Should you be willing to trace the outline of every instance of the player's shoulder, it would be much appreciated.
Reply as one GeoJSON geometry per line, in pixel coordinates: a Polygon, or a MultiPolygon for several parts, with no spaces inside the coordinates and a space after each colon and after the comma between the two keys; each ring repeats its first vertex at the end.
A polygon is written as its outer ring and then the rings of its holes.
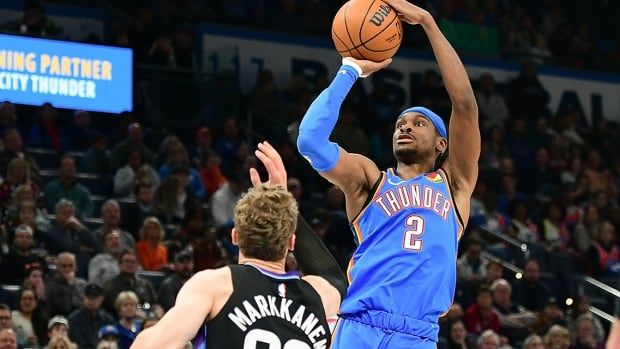
{"type": "Polygon", "coordinates": [[[232,288],[232,278],[231,269],[227,266],[216,269],[206,269],[198,272],[192,276],[191,281],[195,284],[201,286],[203,285],[210,288],[221,289],[223,290],[232,288]]]}

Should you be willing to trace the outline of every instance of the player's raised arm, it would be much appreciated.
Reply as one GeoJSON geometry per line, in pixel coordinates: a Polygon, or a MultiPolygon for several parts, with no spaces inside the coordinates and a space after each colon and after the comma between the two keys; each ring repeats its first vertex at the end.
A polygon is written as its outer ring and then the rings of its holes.
{"type": "MultiPolygon", "coordinates": [[[[320,296],[326,313],[328,317],[335,316],[346,293],[348,284],[346,278],[335,259],[322,241],[315,233],[302,216],[298,213],[298,218],[296,232],[295,255],[300,269],[305,275],[304,280],[311,284],[320,296]]],[[[256,169],[250,169],[250,177],[254,187],[264,184],[286,186],[287,180],[287,173],[281,158],[275,149],[267,142],[258,143],[258,148],[254,153],[263,164],[267,170],[269,176],[267,182],[262,182],[256,169]]]]}
{"type": "MultiPolygon", "coordinates": [[[[419,24],[424,29],[433,49],[444,83],[452,104],[452,112],[449,127],[449,133],[447,169],[457,195],[464,194],[468,201],[476,182],[478,174],[478,160],[481,148],[481,142],[478,121],[478,108],[467,73],[458,55],[441,31],[430,13],[404,0],[383,0],[399,12],[402,20],[411,24],[419,24]]],[[[465,209],[464,205],[459,205],[461,210],[465,209]]]]}
{"type": "Polygon", "coordinates": [[[369,61],[346,58],[329,86],[316,98],[307,111],[300,125],[297,143],[299,151],[322,176],[342,189],[347,196],[347,211],[350,218],[359,212],[373,183],[379,176],[380,172],[376,165],[369,159],[361,155],[348,152],[329,140],[331,134],[337,122],[340,109],[343,102],[350,89],[360,76],[368,76],[374,72],[386,67],[391,63],[391,58],[380,63],[369,61]]]}

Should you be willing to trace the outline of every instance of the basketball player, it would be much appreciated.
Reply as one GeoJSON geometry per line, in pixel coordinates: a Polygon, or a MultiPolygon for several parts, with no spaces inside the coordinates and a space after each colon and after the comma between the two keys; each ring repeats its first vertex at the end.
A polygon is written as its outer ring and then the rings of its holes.
{"type": "Polygon", "coordinates": [[[330,343],[330,335],[326,315],[336,314],[342,297],[346,290],[346,280],[335,260],[309,226],[298,214],[298,209],[293,197],[285,188],[287,181],[284,166],[277,152],[268,143],[261,143],[256,153],[269,172],[269,181],[262,185],[256,169],[249,170],[254,187],[240,199],[235,208],[235,227],[232,231],[232,241],[240,247],[239,264],[214,270],[201,271],[185,283],[178,295],[175,304],[156,325],[140,333],[131,348],[180,348],[194,337],[193,348],[227,348],[231,349],[278,348],[327,348],[330,343]],[[292,250],[295,245],[299,268],[307,275],[301,278],[297,272],[285,272],[284,268],[287,251],[292,250]]]}
{"type": "Polygon", "coordinates": [[[319,95],[309,108],[302,121],[297,144],[300,152],[322,176],[342,189],[346,196],[346,209],[358,246],[349,264],[348,275],[350,286],[340,309],[340,317],[333,339],[332,348],[343,349],[358,348],[435,348],[438,337],[438,319],[452,305],[456,281],[456,260],[458,240],[469,218],[470,199],[477,178],[480,147],[477,104],[465,69],[458,56],[428,12],[403,0],[383,0],[396,10],[405,22],[421,25],[430,42],[452,104],[449,129],[450,139],[442,118],[427,108],[415,107],[404,110],[395,120],[393,148],[397,163],[396,168],[381,172],[374,163],[366,157],[348,152],[328,140],[337,121],[339,109],[348,92],[359,77],[368,75],[387,66],[390,59],[380,63],[346,58],[328,88],[319,95]],[[451,154],[442,161],[447,151],[451,154]]]}

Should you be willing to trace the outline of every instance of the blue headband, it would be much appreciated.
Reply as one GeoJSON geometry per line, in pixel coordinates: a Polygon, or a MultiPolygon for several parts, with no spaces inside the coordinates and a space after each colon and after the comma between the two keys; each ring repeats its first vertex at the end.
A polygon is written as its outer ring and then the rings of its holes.
{"type": "Polygon", "coordinates": [[[405,110],[399,115],[399,117],[406,113],[415,112],[421,114],[432,122],[440,136],[446,138],[447,138],[447,131],[444,122],[441,117],[429,109],[428,108],[417,106],[419,107],[412,107],[405,110]]]}

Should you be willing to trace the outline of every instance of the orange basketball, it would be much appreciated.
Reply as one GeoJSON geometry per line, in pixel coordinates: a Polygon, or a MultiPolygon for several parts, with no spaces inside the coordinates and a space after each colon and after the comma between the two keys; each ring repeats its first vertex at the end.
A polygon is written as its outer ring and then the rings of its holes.
{"type": "Polygon", "coordinates": [[[339,9],[332,23],[332,38],[338,53],[344,57],[351,57],[379,62],[392,57],[397,51],[402,41],[402,27],[401,22],[395,10],[381,0],[350,0],[339,9]]]}

